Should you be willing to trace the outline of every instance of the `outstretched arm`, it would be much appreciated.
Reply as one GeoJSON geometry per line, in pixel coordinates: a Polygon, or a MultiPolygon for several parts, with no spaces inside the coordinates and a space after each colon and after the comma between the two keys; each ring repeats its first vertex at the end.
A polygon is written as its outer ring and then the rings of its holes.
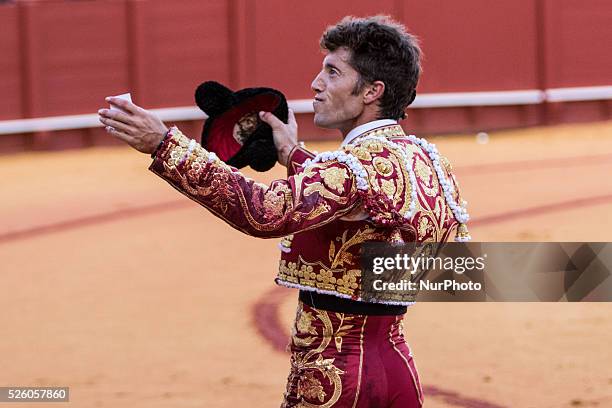
{"type": "Polygon", "coordinates": [[[241,174],[238,170],[225,164],[212,153],[206,151],[194,140],[187,138],[176,128],[172,128],[155,157],[150,170],[157,174],[179,191],[203,206],[235,228],[250,235],[269,238],[283,236],[317,227],[342,216],[354,208],[358,201],[358,197],[355,178],[347,164],[333,161],[306,166],[301,172],[284,180],[277,180],[268,185],[257,183],[241,174]]]}
{"type": "Polygon", "coordinates": [[[225,164],[212,153],[205,150],[194,140],[188,138],[175,128],[168,130],[153,114],[127,102],[117,100],[116,104],[128,113],[100,111],[102,123],[113,128],[109,132],[143,153],[156,153],[150,169],[182,193],[203,206],[235,228],[250,235],[262,237],[279,237],[320,226],[342,216],[354,208],[358,204],[357,183],[349,164],[334,160],[310,165],[286,180],[275,180],[269,186],[249,180],[237,170],[225,164]]]}

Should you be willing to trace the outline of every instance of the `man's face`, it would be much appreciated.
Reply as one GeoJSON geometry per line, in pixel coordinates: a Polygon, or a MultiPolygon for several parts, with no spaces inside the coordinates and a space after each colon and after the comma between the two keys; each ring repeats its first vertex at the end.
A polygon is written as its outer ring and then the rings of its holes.
{"type": "Polygon", "coordinates": [[[357,95],[353,95],[359,76],[358,72],[349,65],[350,51],[345,48],[340,48],[327,54],[324,58],[322,70],[312,82],[311,87],[315,94],[313,105],[315,114],[314,119],[314,125],[325,128],[347,130],[353,127],[354,120],[362,113],[364,107],[363,96],[360,91],[357,95]]]}

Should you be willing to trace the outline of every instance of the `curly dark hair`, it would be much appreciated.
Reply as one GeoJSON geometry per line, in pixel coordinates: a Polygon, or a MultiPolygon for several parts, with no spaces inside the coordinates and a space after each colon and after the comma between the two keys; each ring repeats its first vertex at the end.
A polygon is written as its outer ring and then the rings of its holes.
{"type": "Polygon", "coordinates": [[[360,92],[366,84],[381,80],[385,85],[385,89],[379,103],[379,118],[389,118],[398,120],[405,118],[405,110],[413,101],[416,95],[416,88],[421,72],[421,51],[416,37],[406,32],[405,27],[386,16],[378,16],[359,18],[349,16],[342,19],[338,24],[328,27],[321,37],[320,45],[323,50],[331,52],[343,47],[347,48],[351,55],[349,64],[359,73],[360,77],[355,87],[354,94],[360,92]]]}

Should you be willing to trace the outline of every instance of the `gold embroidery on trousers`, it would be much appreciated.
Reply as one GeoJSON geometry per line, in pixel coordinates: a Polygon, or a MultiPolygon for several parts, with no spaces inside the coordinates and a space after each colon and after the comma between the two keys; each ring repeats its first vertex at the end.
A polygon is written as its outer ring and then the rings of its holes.
{"type": "Polygon", "coordinates": [[[302,352],[294,352],[291,357],[291,368],[287,386],[286,398],[291,392],[291,387],[297,384],[295,397],[302,400],[295,407],[310,408],[331,408],[339,399],[342,392],[342,383],[341,376],[345,373],[334,365],[335,358],[324,358],[322,353],[328,346],[334,334],[333,325],[326,311],[317,310],[314,317],[311,313],[304,311],[301,302],[296,315],[296,328],[292,337],[293,344],[298,347],[304,342],[298,337],[300,333],[314,333],[318,335],[316,339],[321,341],[318,346],[310,350],[302,352]],[[333,390],[331,397],[326,393],[320,380],[314,376],[318,372],[322,378],[328,380],[333,390]],[[311,323],[317,318],[323,325],[323,332],[319,335],[311,323]],[[305,401],[304,398],[319,403],[305,401]]]}

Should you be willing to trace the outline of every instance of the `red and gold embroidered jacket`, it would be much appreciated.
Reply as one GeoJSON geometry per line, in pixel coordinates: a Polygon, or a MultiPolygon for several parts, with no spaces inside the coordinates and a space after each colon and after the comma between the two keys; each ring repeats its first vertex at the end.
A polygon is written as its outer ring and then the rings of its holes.
{"type": "MultiPolygon", "coordinates": [[[[299,146],[290,153],[287,180],[275,180],[268,186],[253,181],[226,164],[175,128],[171,130],[158,149],[150,169],[188,197],[202,205],[236,229],[253,236],[265,238],[284,237],[281,242],[282,253],[277,280],[278,284],[357,300],[361,300],[361,271],[359,263],[359,245],[367,241],[444,242],[459,225],[458,239],[469,239],[465,225],[468,218],[450,165],[446,159],[438,154],[434,146],[412,136],[406,136],[398,124],[372,130],[361,135],[340,150],[314,155],[299,146]]],[[[414,301],[414,294],[388,293],[382,303],[409,304],[414,301]]]]}

